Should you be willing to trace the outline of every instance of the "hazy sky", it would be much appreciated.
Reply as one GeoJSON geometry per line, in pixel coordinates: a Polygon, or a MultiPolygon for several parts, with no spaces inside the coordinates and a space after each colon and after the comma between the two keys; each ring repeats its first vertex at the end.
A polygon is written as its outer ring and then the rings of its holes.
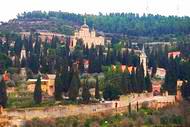
{"type": "Polygon", "coordinates": [[[0,21],[7,21],[10,19],[15,18],[18,13],[19,13],[36,10],[48,11],[52,10],[53,11],[59,11],[59,10],[67,12],[84,13],[97,14],[100,12],[104,13],[115,12],[131,12],[143,14],[149,12],[147,13],[166,15],[171,15],[190,16],[190,0],[1,0],[0,15],[0,21]]]}

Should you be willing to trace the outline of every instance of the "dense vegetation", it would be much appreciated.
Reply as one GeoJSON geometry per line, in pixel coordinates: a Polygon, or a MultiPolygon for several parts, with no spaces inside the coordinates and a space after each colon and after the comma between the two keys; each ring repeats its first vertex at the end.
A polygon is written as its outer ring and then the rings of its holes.
{"type": "MultiPolygon", "coordinates": [[[[86,15],[87,21],[90,27],[94,26],[96,28],[100,31],[102,31],[108,33],[114,33],[131,35],[136,36],[154,36],[158,37],[161,35],[171,34],[178,35],[189,34],[190,32],[190,19],[189,17],[185,17],[169,16],[168,17],[159,15],[150,15],[152,14],[140,16],[138,14],[128,13],[112,13],[105,15],[104,15],[100,13],[99,15],[86,15]]],[[[58,19],[62,21],[69,21],[77,25],[81,25],[83,23],[84,15],[62,12],[57,12],[49,11],[51,12],[32,11],[34,12],[23,13],[18,15],[18,19],[20,20],[27,19],[58,19]]]]}
{"type": "MultiPolygon", "coordinates": [[[[89,48],[83,44],[83,41],[79,39],[75,48],[71,51],[69,46],[69,42],[66,38],[65,43],[61,44],[59,39],[57,37],[53,37],[51,43],[41,41],[37,34],[33,33],[27,38],[26,37],[22,38],[18,35],[7,35],[7,43],[0,43],[0,47],[6,47],[4,48],[0,48],[0,51],[6,59],[3,59],[3,63],[7,61],[7,67],[1,68],[1,71],[6,70],[8,67],[21,68],[25,67],[29,69],[31,74],[29,78],[36,78],[33,76],[40,72],[43,74],[56,74],[55,99],[60,100],[62,99],[61,95],[64,93],[68,94],[71,100],[76,100],[78,93],[79,87],[86,87],[82,89],[85,91],[89,90],[88,82],[81,84],[80,79],[81,75],[86,72],[90,74],[103,72],[105,77],[104,81],[101,81],[101,86],[100,88],[103,93],[103,97],[107,100],[111,100],[116,99],[122,94],[136,93],[140,93],[146,91],[151,92],[151,78],[154,77],[157,67],[164,67],[167,71],[166,78],[165,82],[163,86],[163,90],[169,91],[169,94],[176,94],[177,87],[176,83],[178,79],[190,81],[189,72],[189,62],[190,50],[188,50],[190,46],[188,43],[175,44],[170,46],[157,45],[153,46],[146,46],[145,49],[148,59],[148,68],[152,68],[152,74],[144,78],[144,70],[142,64],[140,64],[138,55],[131,45],[131,43],[126,40],[122,40],[117,43],[109,44],[108,47],[100,46],[93,46],[89,48]],[[182,54],[181,57],[172,58],[168,59],[168,52],[180,50],[182,54]],[[133,68],[132,74],[127,71],[122,72],[120,65],[126,65],[126,67],[132,66],[133,68]],[[26,58],[21,59],[21,51],[24,46],[26,53],[26,58]],[[84,68],[84,60],[89,60],[89,68],[87,69],[84,68]],[[116,69],[114,70],[111,65],[116,65],[116,69]],[[11,63],[10,58],[14,58],[11,63]],[[132,48],[130,52],[128,48],[132,48]],[[11,44],[15,41],[14,45],[11,44]],[[134,67],[136,67],[136,71],[135,71],[134,67]],[[87,83],[87,86],[83,85],[87,83]]],[[[85,92],[82,96],[85,101],[89,101],[89,94],[85,92]]],[[[96,84],[96,89],[99,89],[100,84],[96,84]]],[[[141,48],[142,44],[137,47],[141,48]]]]}
{"type": "MultiPolygon", "coordinates": [[[[186,35],[186,40],[182,39],[180,43],[176,43],[169,45],[163,45],[145,46],[145,50],[148,58],[148,68],[153,70],[151,74],[144,77],[144,70],[142,65],[139,61],[139,54],[134,51],[137,49],[141,49],[143,44],[138,44],[136,49],[126,36],[112,41],[117,43],[108,44],[105,46],[93,46],[90,48],[86,45],[83,44],[83,40],[79,39],[75,48],[71,50],[69,46],[70,44],[69,39],[65,37],[65,42],[61,43],[57,37],[53,37],[50,43],[41,41],[38,34],[32,31],[29,37],[20,38],[20,35],[7,33],[1,36],[5,37],[5,42],[0,39],[0,66],[1,73],[10,67],[19,68],[27,67],[31,74],[29,78],[36,78],[33,76],[39,73],[39,72],[43,74],[56,74],[55,87],[55,100],[62,100],[62,93],[68,95],[70,99],[75,101],[79,95],[78,91],[80,87],[83,87],[82,99],[87,103],[90,99],[90,95],[88,92],[90,88],[87,76],[84,83],[81,83],[80,76],[86,72],[90,74],[99,73],[104,73],[105,79],[100,83],[98,78],[95,86],[96,90],[96,98],[101,98],[99,93],[100,89],[105,100],[111,100],[118,99],[120,94],[141,93],[146,91],[151,92],[151,78],[154,78],[157,67],[165,68],[167,72],[165,82],[163,86],[163,91],[167,90],[171,94],[176,94],[177,87],[176,83],[178,79],[185,80],[188,85],[190,80],[189,71],[190,44],[188,43],[189,25],[189,17],[175,17],[173,16],[167,17],[156,15],[140,16],[133,14],[121,14],[97,15],[86,15],[88,23],[92,28],[93,24],[98,30],[118,34],[124,34],[138,36],[160,36],[168,34],[182,35],[186,35]],[[168,58],[168,51],[180,51],[182,55],[178,58],[168,58]],[[121,65],[126,65],[126,67],[132,66],[133,68],[132,73],[127,71],[122,72],[121,65]],[[26,52],[26,57],[21,60],[21,50],[24,48],[26,52]],[[89,60],[89,69],[84,68],[84,60],[89,60]],[[116,70],[112,69],[112,65],[116,65],[116,70]]],[[[83,16],[74,14],[59,12],[28,12],[18,16],[18,20],[27,20],[38,21],[38,19],[43,19],[47,20],[56,18],[56,20],[71,22],[78,25],[82,24],[83,16]]],[[[37,103],[41,103],[41,98],[33,98],[37,103]]],[[[183,94],[187,99],[190,95],[186,93],[183,88],[183,94]]],[[[35,96],[41,95],[40,91],[38,88],[36,93],[35,91],[35,96]]]]}

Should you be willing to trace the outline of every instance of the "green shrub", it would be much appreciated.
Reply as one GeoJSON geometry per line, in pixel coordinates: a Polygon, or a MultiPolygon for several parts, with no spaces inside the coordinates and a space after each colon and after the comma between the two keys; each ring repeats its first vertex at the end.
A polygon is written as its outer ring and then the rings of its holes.
{"type": "Polygon", "coordinates": [[[161,124],[167,125],[168,123],[169,125],[170,119],[166,116],[161,116],[160,119],[161,124]]]}

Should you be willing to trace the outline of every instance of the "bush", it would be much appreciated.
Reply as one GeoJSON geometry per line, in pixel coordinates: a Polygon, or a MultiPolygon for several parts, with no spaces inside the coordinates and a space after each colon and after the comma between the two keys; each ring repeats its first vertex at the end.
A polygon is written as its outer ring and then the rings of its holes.
{"type": "Polygon", "coordinates": [[[168,117],[166,116],[161,116],[160,119],[160,123],[165,125],[169,124],[170,121],[168,117]]]}
{"type": "Polygon", "coordinates": [[[117,86],[115,85],[110,84],[106,85],[106,86],[103,92],[103,98],[106,100],[114,100],[119,99],[119,94],[120,96],[121,92],[117,86]]]}
{"type": "Polygon", "coordinates": [[[171,121],[173,124],[182,125],[183,121],[183,118],[180,116],[173,115],[171,118],[171,121]]]}

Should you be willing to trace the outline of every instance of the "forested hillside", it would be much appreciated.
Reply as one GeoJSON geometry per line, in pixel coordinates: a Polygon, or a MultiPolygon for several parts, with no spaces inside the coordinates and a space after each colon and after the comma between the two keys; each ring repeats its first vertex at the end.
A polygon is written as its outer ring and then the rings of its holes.
{"type": "MultiPolygon", "coordinates": [[[[138,14],[128,13],[113,13],[105,15],[104,15],[100,13],[99,15],[86,15],[88,25],[91,27],[93,26],[100,31],[102,31],[108,33],[115,33],[131,35],[136,36],[158,36],[166,34],[173,34],[178,35],[189,34],[190,32],[190,17],[185,17],[169,16],[169,17],[158,15],[150,15],[152,14],[140,16],[138,14]]],[[[35,11],[33,12],[23,13],[17,16],[19,20],[28,19],[56,19],[60,21],[69,21],[69,22],[74,24],[75,25],[81,25],[83,22],[84,15],[62,12],[47,12],[35,11]]]]}

